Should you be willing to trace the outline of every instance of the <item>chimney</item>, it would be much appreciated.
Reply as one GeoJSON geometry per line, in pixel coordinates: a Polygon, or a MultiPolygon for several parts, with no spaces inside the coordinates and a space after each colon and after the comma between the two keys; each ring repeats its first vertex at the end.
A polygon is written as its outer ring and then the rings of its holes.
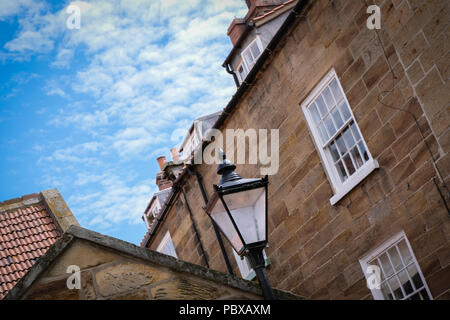
{"type": "Polygon", "coordinates": [[[180,156],[180,154],[177,147],[176,147],[170,150],[172,157],[172,161],[177,162],[181,161],[180,156]]]}
{"type": "Polygon", "coordinates": [[[228,29],[227,33],[232,43],[234,47],[245,30],[246,26],[245,21],[244,19],[236,18],[232,21],[232,22],[228,29]]]}
{"type": "Polygon", "coordinates": [[[165,172],[158,172],[156,176],[156,183],[158,187],[159,191],[172,187],[173,183],[171,180],[167,179],[165,172]]]}
{"type": "Polygon", "coordinates": [[[162,171],[166,162],[166,158],[165,156],[161,156],[157,158],[157,161],[159,165],[161,171],[162,171]]]}
{"type": "Polygon", "coordinates": [[[167,178],[167,177],[163,169],[166,163],[166,158],[165,156],[161,156],[157,158],[157,161],[159,165],[161,171],[156,175],[156,183],[160,191],[168,188],[172,186],[173,184],[171,180],[167,178]]]}

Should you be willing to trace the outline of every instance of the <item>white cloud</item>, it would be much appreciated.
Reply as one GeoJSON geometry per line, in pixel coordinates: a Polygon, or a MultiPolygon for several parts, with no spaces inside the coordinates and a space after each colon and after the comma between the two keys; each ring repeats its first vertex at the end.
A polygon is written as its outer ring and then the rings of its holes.
{"type": "Polygon", "coordinates": [[[97,0],[78,2],[81,9],[81,29],[67,30],[65,7],[56,13],[40,8],[30,19],[19,19],[20,29],[16,37],[5,45],[6,52],[0,53],[1,59],[22,58],[45,54],[53,58],[49,65],[69,72],[66,77],[54,75],[54,80],[44,88],[44,93],[65,96],[67,104],[51,111],[49,105],[44,108],[50,112],[48,126],[68,127],[83,136],[87,142],[69,141],[63,146],[54,147],[48,156],[41,156],[40,163],[52,167],[45,181],[74,185],[78,194],[69,198],[74,213],[83,215],[81,220],[91,226],[108,229],[123,221],[141,222],[140,217],[155,188],[154,179],[144,172],[131,179],[122,166],[165,153],[172,147],[179,144],[185,131],[196,117],[222,109],[235,91],[234,81],[221,66],[231,47],[226,31],[234,16],[243,16],[247,10],[243,0],[151,0],[97,0]],[[106,163],[105,159],[113,159],[117,162],[106,163]]]}
{"type": "Polygon", "coordinates": [[[132,183],[110,172],[102,176],[87,177],[86,179],[91,181],[98,180],[103,187],[102,191],[89,194],[72,196],[68,200],[74,208],[73,211],[77,213],[90,227],[97,226],[101,228],[107,228],[125,221],[132,223],[142,223],[140,218],[155,189],[152,185],[152,180],[146,180],[142,181],[138,184],[132,183]],[[90,203],[89,208],[84,204],[90,203]]]}
{"type": "Polygon", "coordinates": [[[113,146],[122,157],[128,157],[143,152],[150,152],[149,146],[162,142],[162,139],[150,134],[145,128],[127,128],[117,133],[113,139],[113,146]]]}
{"type": "Polygon", "coordinates": [[[69,66],[72,59],[74,55],[74,49],[69,49],[63,48],[58,51],[58,52],[56,56],[56,60],[51,63],[50,65],[57,68],[66,68],[69,66]]]}
{"type": "Polygon", "coordinates": [[[4,0],[6,1],[0,1],[0,21],[1,21],[21,13],[23,11],[31,11],[36,12],[41,6],[37,1],[31,0],[18,0],[10,1],[4,0]]]}

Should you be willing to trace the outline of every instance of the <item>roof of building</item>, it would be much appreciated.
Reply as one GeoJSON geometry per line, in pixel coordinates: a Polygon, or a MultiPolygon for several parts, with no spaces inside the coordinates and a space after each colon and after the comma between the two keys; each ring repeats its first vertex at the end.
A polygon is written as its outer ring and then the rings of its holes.
{"type": "MultiPolygon", "coordinates": [[[[138,247],[136,245],[86,229],[76,226],[71,226],[61,237],[30,270],[7,295],[5,299],[20,299],[40,276],[45,273],[61,254],[75,241],[82,240],[93,244],[109,252],[116,252],[128,255],[135,258],[181,273],[186,273],[211,281],[223,284],[227,286],[259,295],[261,295],[261,291],[260,286],[256,283],[239,278],[235,276],[225,274],[197,265],[179,260],[164,254],[144,248],[138,247]]],[[[302,299],[300,297],[285,291],[274,289],[274,292],[278,299],[302,299]]],[[[73,258],[77,259],[76,254],[73,258]]]]}
{"type": "Polygon", "coordinates": [[[159,202],[161,206],[161,207],[165,205],[164,204],[170,192],[171,188],[170,186],[169,188],[168,188],[155,192],[152,197],[144,213],[147,213],[153,203],[157,198],[159,202]]]}
{"type": "Polygon", "coordinates": [[[285,2],[262,14],[257,16],[253,16],[254,12],[250,10],[244,19],[234,19],[237,20],[241,20],[239,23],[247,25],[245,29],[241,34],[239,38],[226,58],[222,65],[225,67],[235,55],[239,48],[240,49],[243,42],[248,35],[251,29],[254,27],[258,28],[260,26],[276,18],[280,15],[294,7],[299,0],[289,0],[285,2]]]}
{"type": "Polygon", "coordinates": [[[219,117],[221,115],[222,111],[218,111],[218,112],[213,113],[199,117],[194,120],[189,128],[188,132],[182,142],[179,150],[182,151],[184,146],[189,138],[191,133],[194,128],[195,123],[200,122],[202,123],[202,131],[201,133],[203,137],[206,135],[207,131],[211,129],[214,124],[219,117]]]}
{"type": "Polygon", "coordinates": [[[41,194],[32,194],[13,199],[0,202],[0,299],[2,299],[29,270],[57,239],[61,237],[63,231],[72,223],[78,224],[70,211],[66,210],[64,201],[60,196],[56,189],[41,192],[41,194]],[[67,224],[65,218],[72,215],[72,222],[67,224]],[[53,211],[49,208],[59,206],[59,209],[53,211]],[[58,210],[63,209],[64,213],[58,210]]]}

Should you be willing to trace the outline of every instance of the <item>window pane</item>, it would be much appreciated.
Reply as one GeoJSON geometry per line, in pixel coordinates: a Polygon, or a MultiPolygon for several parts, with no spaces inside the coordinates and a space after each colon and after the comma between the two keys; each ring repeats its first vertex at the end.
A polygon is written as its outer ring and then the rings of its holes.
{"type": "Polygon", "coordinates": [[[245,71],[243,66],[241,65],[238,70],[240,76],[242,81],[245,79],[246,75],[245,71]]]}
{"type": "Polygon", "coordinates": [[[315,103],[313,103],[310,107],[309,109],[315,124],[318,125],[320,122],[321,117],[320,116],[318,112],[317,107],[315,103]]]}
{"type": "Polygon", "coordinates": [[[420,293],[417,293],[413,295],[406,300],[423,300],[421,296],[420,297],[420,293]]]}
{"type": "Polygon", "coordinates": [[[391,261],[396,271],[397,271],[401,270],[403,266],[397,251],[395,247],[393,247],[388,250],[388,253],[391,259],[391,261]]]}
{"type": "Polygon", "coordinates": [[[321,136],[322,142],[325,143],[328,141],[329,137],[326,131],[325,127],[323,123],[321,123],[318,127],[319,132],[321,136]]]}
{"type": "Polygon", "coordinates": [[[354,167],[351,159],[349,154],[347,154],[343,159],[346,166],[348,170],[349,174],[350,175],[351,175],[355,172],[355,168],[354,167]]]}
{"type": "Polygon", "coordinates": [[[260,53],[261,52],[257,43],[257,41],[254,41],[251,46],[250,49],[252,52],[253,56],[255,60],[259,57],[260,53]]]}
{"type": "Polygon", "coordinates": [[[428,293],[426,290],[427,289],[424,289],[420,291],[420,294],[424,301],[425,300],[430,300],[428,293]]]}
{"type": "Polygon", "coordinates": [[[394,293],[395,297],[395,299],[401,299],[403,298],[403,294],[399,285],[398,280],[396,276],[393,277],[388,280],[388,281],[391,288],[394,293]]]}
{"type": "Polygon", "coordinates": [[[329,111],[330,110],[334,107],[335,104],[332,96],[331,93],[330,89],[327,87],[322,94],[323,97],[327,105],[329,111]]]}
{"type": "Polygon", "coordinates": [[[335,142],[332,142],[330,145],[330,150],[333,160],[336,161],[339,159],[339,154],[337,150],[337,148],[335,142]]]}
{"type": "Polygon", "coordinates": [[[336,140],[336,141],[338,148],[339,151],[341,155],[344,155],[347,150],[346,146],[345,145],[344,140],[342,136],[343,135],[339,135],[336,140]]]}
{"type": "Polygon", "coordinates": [[[318,108],[322,117],[322,118],[326,115],[328,111],[325,105],[325,103],[322,97],[323,96],[319,96],[316,101],[318,108]]]}
{"type": "Polygon", "coordinates": [[[406,272],[406,270],[404,270],[398,274],[398,276],[402,285],[406,295],[408,295],[412,293],[413,292],[413,288],[411,283],[406,272]]]}
{"type": "Polygon", "coordinates": [[[342,127],[344,123],[340,115],[338,110],[337,109],[336,107],[332,112],[332,115],[335,122],[338,128],[338,129],[342,127]]]}
{"type": "Polygon", "coordinates": [[[253,58],[250,52],[250,50],[246,50],[244,53],[244,57],[246,62],[249,67],[250,69],[253,61],[253,58]]]}
{"type": "Polygon", "coordinates": [[[386,254],[382,254],[379,258],[380,261],[386,278],[391,277],[389,276],[393,275],[393,270],[388,258],[387,258],[386,254]]]}
{"type": "Polygon", "coordinates": [[[347,146],[350,148],[354,145],[355,145],[355,142],[352,134],[349,127],[347,127],[343,132],[343,136],[347,146]]]}
{"type": "Polygon", "coordinates": [[[355,146],[351,151],[351,153],[358,169],[360,167],[362,166],[364,162],[363,159],[362,159],[357,147],[355,146]]]}
{"type": "Polygon", "coordinates": [[[423,283],[419,273],[418,272],[416,267],[415,264],[413,264],[407,268],[408,273],[414,284],[417,290],[423,286],[423,283]]]}
{"type": "Polygon", "coordinates": [[[368,154],[363,142],[361,140],[358,145],[365,161],[367,161],[369,158],[368,154]]]}
{"type": "Polygon", "coordinates": [[[335,98],[338,103],[343,97],[342,91],[341,90],[338,84],[336,79],[335,79],[331,82],[330,87],[335,98]]]}
{"type": "Polygon", "coordinates": [[[357,141],[361,139],[361,137],[359,133],[359,131],[354,122],[352,121],[350,125],[351,128],[355,138],[357,141]]]}
{"type": "Polygon", "coordinates": [[[339,106],[339,110],[340,110],[343,117],[344,117],[344,121],[348,120],[351,116],[348,105],[347,104],[344,100],[339,106]]]}
{"type": "Polygon", "coordinates": [[[402,255],[403,260],[406,265],[410,264],[412,261],[412,257],[405,241],[406,240],[402,240],[397,245],[400,251],[401,257],[402,255]]]}
{"type": "Polygon", "coordinates": [[[381,286],[381,290],[383,295],[385,298],[385,299],[389,300],[393,300],[393,297],[390,290],[389,289],[386,283],[383,283],[381,286]]]}
{"type": "Polygon", "coordinates": [[[343,165],[342,160],[341,162],[340,159],[336,165],[337,170],[342,182],[344,182],[347,178],[347,174],[343,165]]]}
{"type": "Polygon", "coordinates": [[[327,129],[330,136],[333,136],[336,132],[337,131],[334,125],[332,120],[331,115],[328,115],[325,119],[324,121],[327,129]]]}

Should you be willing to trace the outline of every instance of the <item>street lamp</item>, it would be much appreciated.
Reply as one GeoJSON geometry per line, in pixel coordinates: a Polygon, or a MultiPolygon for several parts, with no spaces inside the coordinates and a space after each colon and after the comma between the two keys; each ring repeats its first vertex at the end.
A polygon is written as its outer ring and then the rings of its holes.
{"type": "Polygon", "coordinates": [[[263,250],[267,244],[267,224],[268,216],[267,212],[268,202],[268,177],[251,179],[245,179],[233,171],[237,168],[232,162],[228,160],[223,155],[223,161],[217,166],[217,174],[222,175],[219,185],[214,185],[215,192],[208,203],[206,208],[206,212],[218,226],[221,231],[237,253],[241,256],[247,256],[251,266],[254,270],[261,286],[265,300],[274,300],[274,295],[269,283],[265,269],[265,260],[263,254],[263,250]]]}

